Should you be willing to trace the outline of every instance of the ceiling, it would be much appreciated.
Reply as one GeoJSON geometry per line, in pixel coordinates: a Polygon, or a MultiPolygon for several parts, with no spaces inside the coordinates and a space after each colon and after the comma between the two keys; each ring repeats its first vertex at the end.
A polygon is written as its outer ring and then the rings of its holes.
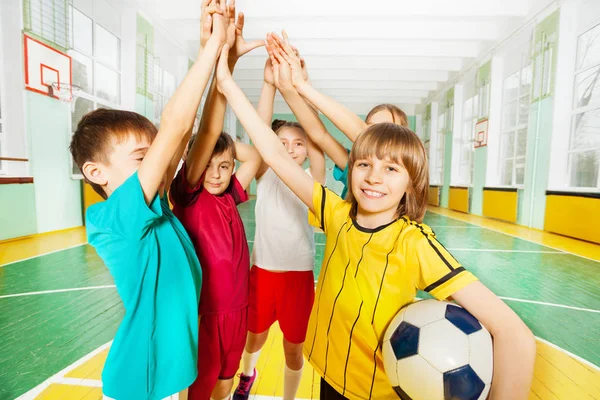
{"type": "MultiPolygon", "coordinates": [[[[237,10],[246,13],[245,37],[249,40],[264,38],[267,32],[286,30],[291,40],[305,58],[312,83],[317,89],[341,102],[359,114],[365,114],[376,104],[387,102],[397,104],[411,114],[429,95],[522,24],[535,12],[548,4],[550,0],[422,0],[415,1],[397,0],[364,1],[344,0],[236,0],[237,10]]],[[[198,47],[200,0],[137,0],[144,8],[162,19],[162,25],[176,38],[189,46],[190,54],[195,54],[198,47]]],[[[256,102],[260,93],[266,52],[263,48],[254,51],[240,60],[233,75],[252,102],[256,102]]],[[[276,100],[276,112],[285,110],[285,103],[279,96],[276,100]]]]}

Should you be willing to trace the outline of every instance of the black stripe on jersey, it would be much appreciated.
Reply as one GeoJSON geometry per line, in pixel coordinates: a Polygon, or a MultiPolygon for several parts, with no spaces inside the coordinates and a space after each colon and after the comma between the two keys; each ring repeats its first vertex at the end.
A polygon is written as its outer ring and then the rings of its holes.
{"type": "Polygon", "coordinates": [[[403,230],[402,228],[401,230],[399,230],[398,234],[395,240],[393,241],[391,250],[387,253],[386,258],[386,262],[384,270],[382,276],[375,305],[373,311],[371,325],[373,325],[376,312],[380,296],[385,278],[387,270],[389,263],[389,258],[390,254],[394,251],[395,247],[395,245],[398,241],[399,237],[403,230]]]}
{"type": "Polygon", "coordinates": [[[374,356],[373,361],[374,368],[373,372],[372,381],[369,394],[369,400],[370,398],[371,400],[374,383],[377,367],[376,356],[379,349],[380,344],[379,342],[374,352],[374,356]]]}
{"type": "Polygon", "coordinates": [[[326,376],[329,344],[330,344],[329,335],[334,314],[337,302],[344,288],[346,275],[347,275],[348,268],[350,264],[350,259],[345,267],[344,274],[342,284],[334,300],[327,330],[327,342],[325,358],[325,364],[323,372],[323,375],[326,376]]]}
{"type": "MultiPolygon", "coordinates": [[[[310,353],[308,358],[309,362],[314,348],[316,335],[318,328],[318,320],[320,305],[320,300],[323,289],[323,285],[328,269],[329,263],[337,247],[338,241],[339,241],[339,237],[344,227],[347,223],[346,221],[340,228],[336,237],[335,245],[331,253],[323,271],[323,282],[321,282],[321,286],[318,297],[317,302],[316,320],[316,324],[310,353]]],[[[320,275],[319,278],[320,280],[320,275]]]]}
{"type": "Polygon", "coordinates": [[[361,257],[358,262],[356,267],[356,271],[355,272],[354,277],[356,277],[358,272],[360,263],[361,263],[364,256],[364,250],[367,244],[369,243],[373,236],[373,234],[371,234],[369,238],[365,243],[362,248],[361,253],[361,257]]]}
{"type": "Polygon", "coordinates": [[[465,271],[465,267],[460,267],[458,268],[453,270],[449,273],[424,289],[424,291],[429,292],[435,289],[463,271],[465,271]]]}
{"type": "Polygon", "coordinates": [[[433,248],[440,258],[446,265],[451,271],[454,271],[455,269],[449,262],[441,253],[431,240],[429,236],[424,230],[422,226],[418,224],[416,224],[420,231],[427,240],[431,247],[433,248]]]}
{"type": "Polygon", "coordinates": [[[320,225],[321,230],[325,231],[324,228],[324,222],[325,218],[324,214],[326,198],[326,191],[324,186],[321,186],[322,191],[321,210],[320,218],[321,220],[321,227],[320,225]]]}
{"type": "Polygon", "coordinates": [[[357,322],[359,319],[362,308],[364,301],[361,301],[358,312],[357,316],[352,326],[350,334],[348,348],[347,355],[344,372],[344,383],[342,395],[346,394],[345,393],[347,380],[347,370],[349,359],[352,341],[353,331],[357,322]]]}

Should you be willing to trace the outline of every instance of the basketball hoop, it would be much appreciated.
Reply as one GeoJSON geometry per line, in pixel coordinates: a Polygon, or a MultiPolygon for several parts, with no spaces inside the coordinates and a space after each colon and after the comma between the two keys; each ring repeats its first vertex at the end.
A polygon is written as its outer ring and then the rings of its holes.
{"type": "Polygon", "coordinates": [[[48,85],[49,91],[49,95],[58,98],[61,102],[66,103],[71,103],[71,110],[73,111],[75,107],[75,103],[82,89],[80,86],[67,83],[59,82],[52,82],[51,85],[48,85]]]}

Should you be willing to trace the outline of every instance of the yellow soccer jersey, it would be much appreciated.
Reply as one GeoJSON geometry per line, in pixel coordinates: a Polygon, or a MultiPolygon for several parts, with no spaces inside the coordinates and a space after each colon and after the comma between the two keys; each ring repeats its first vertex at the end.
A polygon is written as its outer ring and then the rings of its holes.
{"type": "Polygon", "coordinates": [[[439,299],[444,299],[478,279],[462,267],[436,239],[434,234],[428,226],[414,222],[405,217],[375,229],[364,229],[349,217],[350,204],[315,182],[313,198],[315,214],[309,213],[309,222],[315,226],[323,229],[327,236],[325,252],[304,347],[304,354],[320,375],[341,394],[350,399],[397,399],[396,395],[391,386],[384,370],[381,348],[381,340],[389,323],[402,307],[412,302],[418,289],[425,290],[439,299]]]}

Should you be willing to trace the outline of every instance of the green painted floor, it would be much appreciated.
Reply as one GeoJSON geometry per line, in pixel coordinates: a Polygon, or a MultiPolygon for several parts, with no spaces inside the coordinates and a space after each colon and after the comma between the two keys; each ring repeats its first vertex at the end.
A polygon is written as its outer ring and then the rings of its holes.
{"type": "MultiPolygon", "coordinates": [[[[111,340],[123,315],[123,309],[115,289],[109,288],[4,298],[2,296],[22,293],[96,286],[113,285],[112,278],[91,246],[85,245],[52,254],[0,267],[0,400],[15,398],[105,343],[111,340]]],[[[597,311],[592,312],[510,300],[505,300],[524,320],[536,335],[595,364],[600,365],[600,278],[600,263],[432,213],[428,213],[424,221],[431,226],[440,240],[466,268],[474,273],[499,296],[588,309],[597,311]]],[[[240,206],[240,212],[245,223],[248,240],[252,242],[254,235],[254,200],[240,206]]],[[[324,247],[317,245],[316,277],[320,268],[324,247]]],[[[316,243],[324,244],[324,235],[316,234],[316,243]]]]}

